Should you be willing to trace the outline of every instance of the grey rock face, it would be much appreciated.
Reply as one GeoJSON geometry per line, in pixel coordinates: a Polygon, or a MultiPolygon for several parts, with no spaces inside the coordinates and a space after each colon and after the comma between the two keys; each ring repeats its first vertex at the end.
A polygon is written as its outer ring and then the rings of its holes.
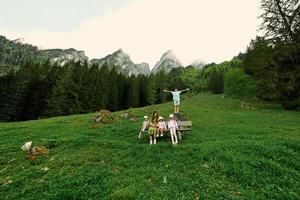
{"type": "Polygon", "coordinates": [[[136,70],[137,70],[139,74],[150,75],[150,69],[149,64],[145,63],[142,63],[134,65],[136,66],[136,70]]]}
{"type": "Polygon", "coordinates": [[[160,71],[160,70],[164,70],[167,73],[169,73],[172,69],[182,67],[182,65],[178,58],[177,58],[175,54],[172,50],[168,50],[167,52],[163,54],[161,58],[155,65],[151,72],[151,73],[155,73],[154,74],[160,71]]]}
{"type": "Polygon", "coordinates": [[[99,59],[93,59],[89,62],[93,65],[93,64],[97,64],[100,68],[101,67],[105,64],[109,67],[110,71],[113,67],[119,72],[127,76],[143,74],[148,75],[150,71],[149,66],[149,65],[145,63],[139,64],[136,65],[131,59],[129,55],[125,53],[122,49],[119,49],[119,50],[103,58],[99,59]]]}
{"type": "Polygon", "coordinates": [[[78,62],[78,61],[83,63],[84,61],[88,61],[88,57],[86,56],[84,51],[78,51],[75,49],[71,48],[69,49],[64,49],[66,50],[60,49],[54,49],[42,50],[42,54],[43,53],[49,58],[52,63],[57,63],[62,66],[66,64],[68,62],[73,61],[78,62]]]}

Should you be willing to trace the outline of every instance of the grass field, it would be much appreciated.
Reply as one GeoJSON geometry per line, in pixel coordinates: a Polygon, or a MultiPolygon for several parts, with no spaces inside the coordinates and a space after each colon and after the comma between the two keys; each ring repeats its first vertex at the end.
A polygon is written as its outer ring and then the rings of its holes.
{"type": "MultiPolygon", "coordinates": [[[[79,115],[16,123],[0,123],[0,199],[155,199],[256,199],[300,199],[300,113],[284,111],[280,106],[269,104],[260,105],[252,104],[255,110],[243,110],[240,105],[241,101],[210,94],[203,94],[193,97],[186,97],[182,104],[183,113],[193,122],[193,130],[185,136],[177,147],[172,146],[169,138],[160,139],[157,145],[149,146],[146,138],[139,142],[136,138],[144,115],[154,110],[158,110],[166,118],[172,110],[171,103],[130,110],[139,117],[139,122],[131,122],[124,120],[119,120],[109,125],[95,128],[90,121],[92,114],[79,115]],[[32,140],[35,145],[43,145],[50,146],[50,151],[48,155],[39,157],[36,161],[28,161],[19,147],[24,143],[32,140]],[[49,167],[49,171],[42,171],[44,167],[49,167]]],[[[118,116],[121,111],[113,114],[118,116]]]]}

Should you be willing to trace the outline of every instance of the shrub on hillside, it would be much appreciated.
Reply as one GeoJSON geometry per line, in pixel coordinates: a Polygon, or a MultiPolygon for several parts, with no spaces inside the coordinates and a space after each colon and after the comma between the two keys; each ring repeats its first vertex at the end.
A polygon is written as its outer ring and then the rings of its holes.
{"type": "Polygon", "coordinates": [[[253,79],[246,75],[242,69],[234,68],[236,69],[231,69],[225,74],[224,81],[224,94],[237,97],[243,98],[247,98],[254,97],[256,92],[256,85],[253,79]]]}
{"type": "Polygon", "coordinates": [[[197,93],[210,91],[209,90],[209,81],[210,80],[206,79],[202,78],[204,79],[200,79],[196,85],[191,89],[197,93]]]}
{"type": "Polygon", "coordinates": [[[208,85],[210,90],[215,94],[222,94],[224,89],[224,76],[222,72],[218,71],[215,69],[214,68],[211,74],[210,73],[209,81],[208,85]]]}

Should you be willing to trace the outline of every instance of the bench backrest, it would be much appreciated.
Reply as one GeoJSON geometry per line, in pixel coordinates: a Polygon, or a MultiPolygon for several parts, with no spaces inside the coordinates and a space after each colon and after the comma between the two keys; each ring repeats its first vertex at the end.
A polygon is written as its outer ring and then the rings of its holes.
{"type": "Polygon", "coordinates": [[[178,126],[192,126],[192,122],[190,121],[177,121],[178,126]]]}
{"type": "Polygon", "coordinates": [[[179,130],[191,130],[192,124],[192,122],[190,121],[177,121],[178,126],[179,130]]]}

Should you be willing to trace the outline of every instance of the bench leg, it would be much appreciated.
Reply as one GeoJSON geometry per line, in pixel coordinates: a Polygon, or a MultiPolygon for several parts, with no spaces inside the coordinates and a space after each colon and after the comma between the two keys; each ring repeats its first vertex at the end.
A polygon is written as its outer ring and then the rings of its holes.
{"type": "Polygon", "coordinates": [[[182,135],[181,131],[178,131],[178,139],[181,140],[182,140],[182,135]]]}

